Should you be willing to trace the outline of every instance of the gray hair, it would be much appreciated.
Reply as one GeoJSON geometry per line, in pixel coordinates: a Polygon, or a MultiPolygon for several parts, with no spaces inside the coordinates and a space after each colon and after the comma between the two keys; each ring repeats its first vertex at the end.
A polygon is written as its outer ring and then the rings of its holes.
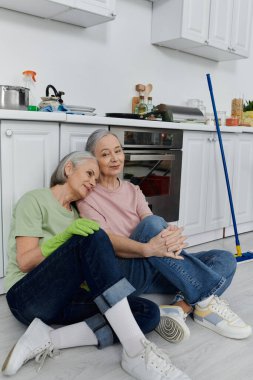
{"type": "Polygon", "coordinates": [[[96,144],[104,137],[110,135],[115,136],[118,140],[118,137],[114,134],[108,130],[103,129],[99,129],[95,131],[89,136],[87,141],[85,150],[88,152],[89,152],[95,156],[95,152],[96,144]]]}
{"type": "Polygon", "coordinates": [[[53,173],[51,177],[50,183],[50,187],[60,184],[60,185],[66,183],[67,179],[65,172],[65,167],[68,162],[72,163],[74,168],[88,159],[92,159],[94,160],[95,158],[91,153],[83,151],[76,151],[67,155],[61,160],[53,173]]]}

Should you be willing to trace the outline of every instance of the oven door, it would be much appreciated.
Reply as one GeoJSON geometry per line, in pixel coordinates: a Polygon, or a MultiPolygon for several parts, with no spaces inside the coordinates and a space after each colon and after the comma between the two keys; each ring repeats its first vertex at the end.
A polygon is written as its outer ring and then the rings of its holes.
{"type": "Polygon", "coordinates": [[[179,213],[180,191],[181,172],[182,150],[170,150],[165,152],[157,151],[152,151],[142,150],[144,151],[125,150],[125,165],[123,174],[123,178],[140,187],[146,198],[153,213],[162,216],[166,221],[171,222],[178,221],[179,213]]]}

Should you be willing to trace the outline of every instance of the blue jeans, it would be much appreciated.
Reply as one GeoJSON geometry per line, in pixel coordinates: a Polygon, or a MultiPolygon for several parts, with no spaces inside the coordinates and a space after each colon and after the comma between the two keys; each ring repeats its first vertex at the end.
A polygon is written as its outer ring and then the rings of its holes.
{"type": "MultiPolygon", "coordinates": [[[[120,269],[111,243],[105,232],[101,229],[88,237],[74,236],[59,248],[50,256],[10,288],[6,296],[11,312],[21,322],[28,325],[36,316],[46,323],[51,324],[71,324],[85,320],[97,336],[100,347],[104,347],[118,340],[106,320],[102,315],[111,307],[124,298],[128,296],[130,307],[137,322],[144,333],[152,331],[158,325],[160,316],[158,307],[152,302],[132,295],[135,289],[124,277],[120,269]],[[90,291],[86,291],[79,287],[85,280],[88,284],[90,291]]],[[[122,316],[122,324],[124,324],[124,316],[122,316]]]]}
{"type": "MultiPolygon", "coordinates": [[[[135,294],[148,293],[170,294],[181,293],[183,297],[189,304],[193,305],[205,298],[214,294],[220,296],[230,284],[234,275],[236,268],[236,260],[233,255],[229,252],[221,250],[212,250],[204,252],[200,252],[193,254],[189,254],[183,250],[181,254],[185,260],[177,260],[172,258],[158,257],[154,256],[143,259],[119,259],[121,269],[125,276],[136,289],[135,294]]],[[[152,215],[143,219],[136,228],[130,237],[132,239],[143,243],[147,242],[153,237],[167,227],[167,223],[159,216],[152,215]]]]}

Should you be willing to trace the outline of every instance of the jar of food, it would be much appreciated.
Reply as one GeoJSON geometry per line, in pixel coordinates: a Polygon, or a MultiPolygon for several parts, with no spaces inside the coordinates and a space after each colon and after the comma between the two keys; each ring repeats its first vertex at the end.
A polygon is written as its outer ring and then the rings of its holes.
{"type": "Polygon", "coordinates": [[[226,126],[238,126],[239,124],[239,118],[235,117],[229,117],[231,118],[226,118],[226,126]]]}
{"type": "Polygon", "coordinates": [[[235,118],[238,118],[240,123],[243,119],[243,99],[241,98],[234,98],[233,100],[232,98],[231,109],[231,116],[235,118]]]}

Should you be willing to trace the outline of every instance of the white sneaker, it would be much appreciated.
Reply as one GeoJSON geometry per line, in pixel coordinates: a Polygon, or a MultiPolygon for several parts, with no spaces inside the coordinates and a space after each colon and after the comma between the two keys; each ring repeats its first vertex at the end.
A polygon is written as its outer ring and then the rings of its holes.
{"type": "Polygon", "coordinates": [[[45,324],[39,319],[35,318],[26,331],[21,337],[9,353],[6,358],[4,363],[2,367],[2,371],[4,375],[14,375],[22,366],[24,364],[31,359],[36,358],[36,362],[41,362],[41,358],[43,363],[47,355],[54,356],[54,347],[51,341],[49,333],[53,329],[45,324]]]}
{"type": "Polygon", "coordinates": [[[163,338],[171,343],[178,343],[188,339],[190,336],[190,331],[188,327],[185,322],[187,315],[180,306],[167,305],[160,305],[160,321],[159,325],[155,329],[163,338]]]}
{"type": "Polygon", "coordinates": [[[190,378],[180,370],[175,367],[171,362],[169,357],[167,353],[157,348],[157,346],[144,338],[142,341],[144,349],[141,353],[133,357],[128,356],[125,350],[123,350],[122,360],[121,364],[123,369],[133,377],[138,380],[190,380],[190,378]]]}
{"type": "Polygon", "coordinates": [[[251,326],[247,325],[239,316],[230,309],[229,304],[225,301],[216,296],[214,296],[206,307],[201,307],[195,304],[194,314],[193,312],[194,321],[218,333],[219,334],[229,338],[239,339],[243,339],[248,337],[252,334],[252,330],[251,326]]]}

